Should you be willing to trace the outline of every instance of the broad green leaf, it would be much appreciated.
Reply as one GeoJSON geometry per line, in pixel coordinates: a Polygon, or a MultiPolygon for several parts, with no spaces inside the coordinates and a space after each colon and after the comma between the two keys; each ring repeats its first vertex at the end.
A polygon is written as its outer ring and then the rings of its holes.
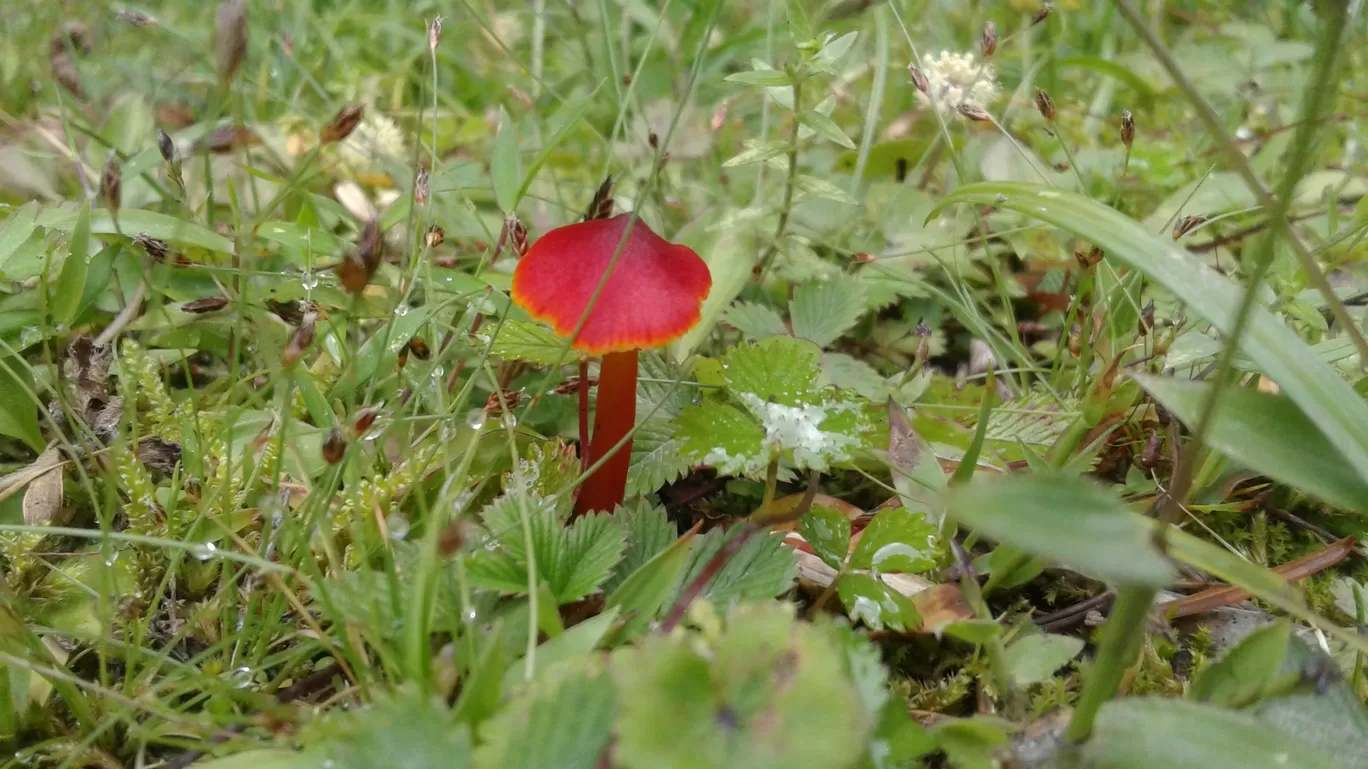
{"type": "Polygon", "coordinates": [[[834,509],[815,504],[800,520],[799,532],[809,544],[816,555],[829,566],[839,571],[844,563],[848,552],[851,533],[851,522],[844,514],[834,509]]]}
{"type": "MultiPolygon", "coordinates": [[[[761,601],[771,599],[789,589],[792,585],[797,572],[797,557],[792,549],[784,545],[782,535],[777,533],[761,533],[750,538],[717,572],[707,583],[700,595],[722,611],[739,601],[761,601]]],[[[735,535],[732,530],[713,529],[703,535],[692,549],[667,604],[672,604],[684,590],[722,548],[729,537],[735,535]]]]}
{"type": "Polygon", "coordinates": [[[876,575],[862,571],[842,574],[837,584],[837,591],[843,605],[853,621],[861,621],[872,630],[890,629],[905,632],[913,631],[921,625],[921,618],[914,604],[905,596],[892,588],[876,575]]]}
{"type": "Polygon", "coordinates": [[[495,336],[493,328],[479,335],[487,343],[492,337],[491,355],[506,360],[521,360],[548,366],[559,365],[574,358],[575,353],[566,350],[565,340],[549,328],[535,322],[506,320],[495,336]]]}
{"type": "MultiPolygon", "coordinates": [[[[285,247],[294,255],[301,257],[311,254],[315,267],[323,264],[348,248],[347,244],[331,232],[320,228],[304,226],[296,223],[283,221],[267,221],[257,228],[256,233],[261,239],[273,242],[285,247]]],[[[298,266],[304,267],[305,263],[301,260],[298,266]]]]}
{"type": "Polygon", "coordinates": [[[787,329],[781,316],[772,308],[764,304],[749,302],[735,302],[722,313],[722,320],[741,331],[752,339],[761,339],[772,336],[780,336],[787,334],[787,329]]]}
{"type": "Polygon", "coordinates": [[[848,149],[855,149],[855,144],[831,118],[819,112],[810,110],[801,113],[800,118],[802,124],[812,129],[817,134],[830,141],[848,149]]]}
{"type": "Polygon", "coordinates": [[[862,282],[852,277],[842,274],[835,278],[804,284],[797,289],[790,304],[790,311],[794,336],[809,340],[821,347],[826,347],[853,328],[867,309],[862,282]]]}
{"type": "Polygon", "coordinates": [[[511,119],[501,107],[499,113],[500,119],[495,141],[492,163],[492,173],[496,204],[504,213],[512,213],[516,208],[518,201],[518,189],[523,177],[519,153],[517,131],[511,119]]]}
{"type": "Polygon", "coordinates": [[[827,352],[822,355],[824,380],[837,388],[849,390],[872,402],[884,402],[893,391],[893,384],[864,360],[843,353],[827,352]]]}
{"type": "Polygon", "coordinates": [[[711,642],[681,634],[649,637],[640,645],[615,651],[611,662],[619,698],[614,759],[626,769],[713,769],[719,767],[744,767],[748,769],[848,769],[861,757],[874,722],[861,706],[859,695],[847,671],[845,654],[829,633],[818,626],[794,620],[791,606],[766,602],[731,612],[725,632],[711,642]]]}
{"type": "Polygon", "coordinates": [[[457,722],[445,704],[435,697],[427,697],[409,689],[381,700],[369,707],[342,712],[329,726],[337,735],[326,747],[337,769],[370,769],[381,766],[397,769],[460,769],[471,766],[471,739],[468,727],[457,722]]]}
{"type": "Polygon", "coordinates": [[[654,618],[670,595],[681,571],[687,562],[694,538],[694,532],[689,532],[675,540],[669,547],[658,553],[643,565],[631,573],[608,597],[605,603],[606,608],[619,608],[629,619],[629,630],[643,628],[654,618]]]}
{"type": "Polygon", "coordinates": [[[1262,700],[1251,710],[1258,719],[1281,731],[1291,734],[1316,747],[1333,750],[1343,769],[1368,769],[1368,711],[1356,695],[1352,684],[1347,678],[1328,682],[1323,678],[1329,666],[1332,670],[1335,663],[1319,649],[1315,649],[1293,634],[1280,671],[1284,676],[1294,676],[1302,682],[1294,691],[1262,700]]]}
{"type": "MultiPolygon", "coordinates": [[[[533,676],[534,680],[547,670],[560,663],[585,656],[595,649],[620,616],[617,607],[609,608],[589,619],[540,644],[537,648],[534,661],[533,676]]],[[[513,662],[504,670],[502,681],[502,692],[509,692],[520,682],[526,679],[526,661],[521,659],[513,662]]]]}
{"type": "Polygon", "coordinates": [[[639,422],[633,438],[626,492],[627,496],[650,494],[681,477],[692,465],[683,452],[683,442],[677,437],[670,421],[657,415],[639,422]]]}
{"type": "Polygon", "coordinates": [[[89,266],[90,218],[89,203],[83,203],[72,231],[68,254],[63,263],[61,271],[53,288],[51,311],[54,324],[63,327],[69,326],[75,318],[84,292],[89,266]]]}
{"type": "Polygon", "coordinates": [[[479,730],[482,741],[474,756],[475,769],[592,769],[599,764],[610,740],[615,708],[615,698],[612,680],[599,664],[582,660],[563,664],[549,671],[511,699],[479,730]]]}
{"type": "Polygon", "coordinates": [[[1285,620],[1280,620],[1254,630],[1225,652],[1220,659],[1199,671],[1194,677],[1188,691],[1188,696],[1193,700],[1223,707],[1240,708],[1254,703],[1280,674],[1287,654],[1291,638],[1291,625],[1285,620]]]}
{"type": "Polygon", "coordinates": [[[944,636],[954,637],[972,644],[981,645],[1002,634],[1003,630],[1002,626],[995,621],[983,619],[966,620],[946,623],[936,628],[936,632],[944,636]]]}
{"type": "Polygon", "coordinates": [[[1175,575],[1166,558],[1154,548],[1148,528],[1129,512],[1123,502],[1103,486],[1079,478],[1042,472],[984,480],[948,491],[947,515],[985,535],[1097,578],[1127,584],[1167,585],[1175,575]]]}
{"type": "Polygon", "coordinates": [[[854,569],[869,569],[883,573],[921,573],[936,568],[938,547],[936,527],[929,523],[924,514],[911,512],[901,506],[878,512],[862,533],[860,540],[851,556],[850,567],[854,569]]]}
{"type": "Polygon", "coordinates": [[[37,402],[26,393],[34,391],[34,382],[29,368],[19,358],[12,356],[0,356],[0,393],[5,393],[0,399],[0,434],[20,439],[36,452],[44,451],[44,443],[38,420],[39,407],[37,402]]]}
{"type": "Polygon", "coordinates": [[[746,143],[747,149],[729,159],[722,164],[722,168],[732,168],[759,162],[763,162],[773,158],[788,154],[792,146],[788,141],[776,140],[764,142],[757,142],[749,139],[746,143]]]}
{"type": "Polygon", "coordinates": [[[998,756],[1009,742],[1008,733],[1010,726],[991,716],[978,716],[971,718],[958,718],[946,719],[934,725],[930,730],[939,748],[945,752],[951,766],[955,769],[997,769],[1002,763],[998,756]]]}
{"type": "Polygon", "coordinates": [[[1082,747],[1082,753],[1089,765],[1114,769],[1260,769],[1339,769],[1330,752],[1324,752],[1302,742],[1297,736],[1272,729],[1250,715],[1177,699],[1132,698],[1113,701],[1103,706],[1099,714],[1094,734],[1082,747]]]}
{"type": "Polygon", "coordinates": [[[808,196],[837,202],[853,206],[858,205],[859,201],[850,195],[846,190],[827,180],[804,174],[798,174],[793,181],[796,189],[808,196]]]}
{"type": "MultiPolygon", "coordinates": [[[[111,235],[123,233],[130,236],[139,234],[162,240],[174,245],[199,248],[228,255],[234,253],[233,241],[202,227],[165,214],[135,209],[124,209],[119,212],[117,227],[107,210],[92,211],[89,215],[89,232],[93,235],[111,235]]],[[[37,225],[68,233],[73,231],[79,218],[79,213],[65,207],[44,209],[37,218],[37,225]]]]}
{"type": "Polygon", "coordinates": [[[725,81],[751,86],[775,87],[792,85],[792,79],[784,70],[759,70],[735,73],[726,77],[725,81]]]}
{"type": "MultiPolygon", "coordinates": [[[[1368,482],[1362,478],[1297,406],[1284,396],[1267,394],[1231,386],[1223,395],[1207,440],[1212,447],[1254,470],[1313,495],[1344,509],[1368,511],[1368,482]]],[[[1190,427],[1196,424],[1212,387],[1210,383],[1136,374],[1137,381],[1167,409],[1190,427]]]]}
{"type": "Polygon", "coordinates": [[[1014,681],[1021,687],[1049,680],[1058,669],[1068,664],[1084,648],[1084,641],[1076,637],[1042,633],[1025,636],[1009,645],[1005,653],[1006,663],[1014,681]]]}
{"type": "MultiPolygon", "coordinates": [[[[1200,314],[1224,333],[1230,334],[1244,290],[1176,245],[1109,207],[1078,194],[1022,183],[982,183],[968,185],[952,191],[935,211],[956,203],[1000,206],[1055,225],[1102,248],[1108,256],[1142,272],[1169,291],[1193,312],[1200,314]]],[[[1240,348],[1269,375],[1355,468],[1361,479],[1368,480],[1368,405],[1337,372],[1321,361],[1309,346],[1263,307],[1254,306],[1240,348]]]]}
{"type": "Polygon", "coordinates": [[[765,402],[772,401],[785,406],[798,406],[810,401],[816,385],[822,351],[810,342],[783,336],[776,336],[753,343],[743,343],[731,348],[723,358],[724,375],[729,388],[735,392],[749,394],[765,402]]]}
{"type": "Polygon", "coordinates": [[[35,232],[39,207],[37,201],[32,201],[14,210],[0,225],[0,275],[5,274],[7,261],[35,232]]]}
{"type": "Polygon", "coordinates": [[[757,475],[764,471],[770,460],[768,449],[764,445],[765,431],[736,407],[712,400],[705,400],[701,405],[687,407],[675,421],[675,434],[682,445],[684,454],[694,460],[711,466],[724,475],[757,475]]]}
{"type": "Polygon", "coordinates": [[[829,66],[834,64],[848,52],[855,42],[859,33],[853,31],[832,39],[826,43],[816,55],[817,60],[829,66]]]}
{"type": "Polygon", "coordinates": [[[785,0],[785,11],[794,43],[800,46],[809,42],[813,37],[811,23],[801,0],[785,0]]]}
{"type": "Polygon", "coordinates": [[[677,538],[677,527],[669,520],[663,507],[643,499],[631,504],[617,507],[612,517],[624,530],[626,545],[621,559],[615,567],[613,575],[602,585],[605,592],[610,595],[632,574],[673,543],[677,538]]]}

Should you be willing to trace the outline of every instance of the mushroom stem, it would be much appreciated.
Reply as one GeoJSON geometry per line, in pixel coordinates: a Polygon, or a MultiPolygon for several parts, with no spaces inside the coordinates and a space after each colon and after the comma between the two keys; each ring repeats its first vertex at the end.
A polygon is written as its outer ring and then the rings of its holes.
{"type": "MultiPolygon", "coordinates": [[[[600,366],[593,433],[587,459],[589,466],[594,465],[631,431],[635,421],[638,362],[638,350],[608,353],[603,356],[600,366]]],[[[592,511],[610,511],[623,501],[631,453],[630,439],[596,471],[585,480],[576,503],[576,514],[582,514],[592,511]]]]}

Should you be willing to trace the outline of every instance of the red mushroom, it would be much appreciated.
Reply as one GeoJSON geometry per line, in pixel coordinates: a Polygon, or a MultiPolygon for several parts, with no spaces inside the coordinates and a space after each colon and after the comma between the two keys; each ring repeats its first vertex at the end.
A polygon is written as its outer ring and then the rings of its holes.
{"type": "MultiPolygon", "coordinates": [[[[711,277],[707,265],[691,248],[667,242],[629,214],[590,220],[554,229],[537,240],[515,268],[511,298],[530,315],[550,325],[559,336],[572,336],[606,271],[613,270],[571,347],[583,353],[602,356],[593,433],[586,458],[590,466],[606,455],[634,426],[639,349],[662,347],[685,333],[700,321],[701,304],[710,291],[711,277]]],[[[576,513],[612,509],[624,497],[631,447],[630,440],[585,482],[576,503],[576,513]]]]}

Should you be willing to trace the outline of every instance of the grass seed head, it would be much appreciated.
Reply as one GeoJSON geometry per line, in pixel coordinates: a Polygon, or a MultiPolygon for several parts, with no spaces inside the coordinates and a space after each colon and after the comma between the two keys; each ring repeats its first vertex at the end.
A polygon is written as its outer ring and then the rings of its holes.
{"type": "Polygon", "coordinates": [[[1132,148],[1135,134],[1135,126],[1133,116],[1130,110],[1124,110],[1121,119],[1120,137],[1123,144],[1128,151],[1132,148]]]}
{"type": "Polygon", "coordinates": [[[1040,114],[1048,121],[1052,122],[1055,120],[1057,112],[1055,104],[1047,92],[1042,89],[1037,89],[1035,96],[1035,104],[1040,114]]]}
{"type": "Polygon", "coordinates": [[[343,107],[320,131],[320,144],[328,144],[341,142],[351,135],[361,121],[364,115],[364,104],[351,104],[343,107]]]}
{"type": "Polygon", "coordinates": [[[101,197],[111,214],[116,216],[121,206],[122,178],[121,166],[116,150],[111,149],[102,173],[100,187],[101,197]]]}
{"type": "Polygon", "coordinates": [[[988,21],[983,30],[980,41],[980,47],[981,55],[986,59],[992,57],[997,50],[998,40],[998,35],[995,23],[988,21]]]}

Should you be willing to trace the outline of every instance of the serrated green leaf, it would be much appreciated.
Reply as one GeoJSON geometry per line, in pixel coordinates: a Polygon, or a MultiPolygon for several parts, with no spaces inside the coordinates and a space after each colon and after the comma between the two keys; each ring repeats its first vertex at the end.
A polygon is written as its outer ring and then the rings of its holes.
{"type": "Polygon", "coordinates": [[[1175,574],[1166,557],[1155,549],[1148,528],[1132,515],[1121,500],[1104,487],[1077,477],[1042,473],[984,480],[948,491],[947,515],[985,535],[1092,576],[1125,584],[1167,585],[1175,574]]]}
{"type": "Polygon", "coordinates": [[[18,357],[4,355],[0,360],[0,393],[5,393],[4,397],[0,397],[0,433],[21,440],[36,452],[43,452],[44,444],[38,420],[38,403],[26,393],[34,391],[34,383],[29,369],[18,357]]]}
{"type": "MultiPolygon", "coordinates": [[[[967,203],[1005,207],[1062,228],[1104,249],[1108,259],[1120,260],[1169,290],[1192,311],[1200,314],[1224,333],[1231,333],[1244,291],[1180,247],[1106,205],[1075,193],[1023,183],[975,183],[953,190],[933,212],[933,216],[950,204],[967,203]]],[[[1364,480],[1368,480],[1368,405],[1337,372],[1320,360],[1312,349],[1264,307],[1256,303],[1249,318],[1240,347],[1314,423],[1364,480]]]]}
{"type": "Polygon", "coordinates": [[[538,581],[547,583],[558,602],[563,604],[578,600],[592,592],[610,575],[622,552],[624,541],[624,531],[608,515],[592,515],[580,517],[568,527],[563,525],[564,515],[546,499],[533,497],[522,502],[510,497],[503,497],[486,508],[481,516],[499,547],[482,550],[472,556],[468,564],[468,577],[473,585],[510,593],[522,593],[527,591],[529,562],[521,516],[524,503],[527,508],[538,581]]]}
{"type": "Polygon", "coordinates": [[[736,345],[722,359],[728,386],[733,392],[750,394],[765,402],[772,401],[781,405],[796,406],[811,402],[816,385],[821,354],[821,350],[808,341],[784,336],[777,336],[755,342],[736,345]]]}
{"type": "Polygon", "coordinates": [[[848,552],[852,526],[850,520],[842,513],[831,508],[815,505],[800,519],[799,532],[809,544],[816,555],[829,566],[839,571],[844,563],[848,552]]]}
{"type": "Polygon", "coordinates": [[[1021,687],[1049,680],[1058,669],[1068,664],[1083,648],[1084,640],[1070,636],[1040,633],[1023,637],[1008,646],[1005,653],[1005,661],[1014,681],[1021,687]]]}
{"type": "Polygon", "coordinates": [[[1094,734],[1082,747],[1082,754],[1089,765],[1118,769],[1266,769],[1339,769],[1332,753],[1307,745],[1298,736],[1279,731],[1247,714],[1176,699],[1130,698],[1110,702],[1103,706],[1099,714],[1094,734]]]}
{"type": "MultiPolygon", "coordinates": [[[[751,537],[723,566],[709,581],[699,596],[722,610],[742,600],[768,600],[788,590],[792,585],[797,572],[797,558],[792,549],[782,544],[782,534],[766,533],[751,537]]],[[[713,529],[701,537],[690,553],[686,564],[667,604],[672,604],[724,545],[728,537],[735,534],[730,530],[713,529]]]]}
{"type": "Polygon", "coordinates": [[[792,85],[792,79],[785,71],[769,69],[735,73],[725,77],[726,81],[749,86],[771,87],[788,86],[792,85]]]}
{"type": "Polygon", "coordinates": [[[829,200],[854,206],[859,202],[845,190],[830,181],[799,173],[794,180],[794,187],[809,196],[829,200]]]}
{"type": "Polygon", "coordinates": [[[1189,698],[1199,702],[1208,702],[1221,707],[1240,708],[1254,703],[1281,673],[1291,640],[1291,624],[1285,620],[1279,620],[1254,630],[1225,652],[1220,659],[1202,669],[1193,677],[1188,693],[1189,698]]]}
{"type": "Polygon", "coordinates": [[[615,757],[626,769],[713,769],[717,767],[745,767],[749,769],[843,769],[854,765],[863,752],[874,723],[860,706],[859,695],[846,672],[846,658],[829,633],[811,624],[794,622],[791,607],[770,603],[740,608],[730,616],[726,630],[709,651],[700,648],[700,640],[682,635],[649,637],[642,645],[617,651],[611,661],[620,699],[615,757]]]}
{"type": "Polygon", "coordinates": [[[804,284],[797,289],[790,304],[790,311],[794,336],[809,340],[821,347],[826,347],[853,328],[867,309],[862,283],[855,278],[842,274],[831,279],[804,284]]]}
{"type": "Polygon", "coordinates": [[[327,744],[329,755],[338,769],[371,769],[382,766],[398,769],[458,769],[471,766],[471,740],[468,728],[455,720],[450,710],[440,700],[406,690],[363,709],[350,711],[335,720],[336,737],[327,744]]]}
{"type": "Polygon", "coordinates": [[[705,400],[702,404],[686,408],[675,421],[675,435],[682,445],[684,455],[694,461],[712,466],[720,473],[727,475],[755,475],[764,471],[770,460],[769,453],[763,444],[765,432],[742,412],[730,405],[712,400],[705,400]]]}
{"type": "Polygon", "coordinates": [[[482,745],[475,751],[474,767],[481,769],[593,769],[600,761],[608,745],[615,712],[615,697],[612,679],[596,664],[585,661],[563,663],[513,697],[481,730],[482,745]]]}
{"type": "Polygon", "coordinates": [[[789,153],[792,145],[788,141],[778,140],[759,142],[748,140],[746,149],[721,164],[723,168],[731,168],[766,161],[789,153]]]}
{"type": "Polygon", "coordinates": [[[882,510],[875,515],[863,532],[850,561],[850,567],[854,569],[870,569],[885,573],[921,573],[936,568],[938,547],[936,527],[929,523],[924,514],[910,512],[902,507],[882,510]]]}
{"type": "Polygon", "coordinates": [[[853,391],[858,395],[873,402],[881,402],[886,400],[892,391],[893,385],[874,368],[864,361],[842,353],[825,352],[822,357],[822,370],[827,382],[836,387],[853,391]]]}
{"type": "Polygon", "coordinates": [[[787,334],[787,329],[781,316],[766,304],[738,301],[729,306],[722,314],[722,320],[741,331],[753,340],[774,336],[781,336],[787,334]]]}
{"type": "Polygon", "coordinates": [[[855,144],[831,118],[819,112],[813,111],[804,111],[799,118],[801,123],[810,128],[817,134],[830,141],[848,149],[855,149],[855,144]]]}
{"type": "Polygon", "coordinates": [[[603,584],[604,592],[610,595],[632,574],[673,543],[677,538],[677,527],[669,521],[664,508],[645,500],[640,500],[635,503],[619,507],[614,511],[613,518],[624,530],[626,545],[621,559],[615,567],[613,575],[603,584]]]}
{"type": "Polygon", "coordinates": [[[547,366],[559,365],[574,359],[574,353],[566,350],[565,340],[549,328],[533,322],[509,320],[504,322],[495,338],[492,330],[487,334],[482,333],[481,337],[487,344],[492,337],[491,355],[504,360],[520,360],[547,366]]]}
{"type": "Polygon", "coordinates": [[[921,623],[921,618],[915,606],[908,598],[889,586],[880,578],[868,572],[856,571],[841,575],[837,585],[837,592],[847,612],[853,621],[860,621],[873,630],[891,629],[902,632],[909,632],[918,628],[921,623]]]}
{"type": "Polygon", "coordinates": [[[54,324],[65,327],[75,319],[85,287],[89,267],[90,211],[88,202],[83,202],[74,225],[69,243],[69,249],[54,287],[51,302],[51,311],[54,324]]]}
{"type": "Polygon", "coordinates": [[[669,420],[657,416],[639,422],[633,439],[631,462],[629,468],[626,492],[627,496],[653,493],[665,485],[679,479],[689,468],[691,463],[684,452],[684,442],[676,436],[674,428],[669,420]]]}
{"type": "MultiPolygon", "coordinates": [[[[1362,512],[1368,509],[1368,484],[1289,398],[1233,387],[1227,389],[1218,405],[1218,412],[1206,439],[1212,447],[1254,470],[1313,495],[1342,508],[1362,512]]],[[[1210,383],[1137,375],[1136,380],[1167,409],[1191,428],[1198,420],[1211,389],[1210,383]]]]}
{"type": "Polygon", "coordinates": [[[495,140],[491,169],[496,203],[504,213],[513,213],[519,201],[519,187],[524,177],[519,152],[516,128],[507,113],[501,107],[499,125],[495,140]]]}
{"type": "Polygon", "coordinates": [[[630,574],[607,598],[605,606],[609,608],[618,608],[629,617],[628,633],[642,630],[656,615],[671,593],[672,588],[686,563],[695,538],[692,531],[676,539],[673,543],[630,574]]]}

